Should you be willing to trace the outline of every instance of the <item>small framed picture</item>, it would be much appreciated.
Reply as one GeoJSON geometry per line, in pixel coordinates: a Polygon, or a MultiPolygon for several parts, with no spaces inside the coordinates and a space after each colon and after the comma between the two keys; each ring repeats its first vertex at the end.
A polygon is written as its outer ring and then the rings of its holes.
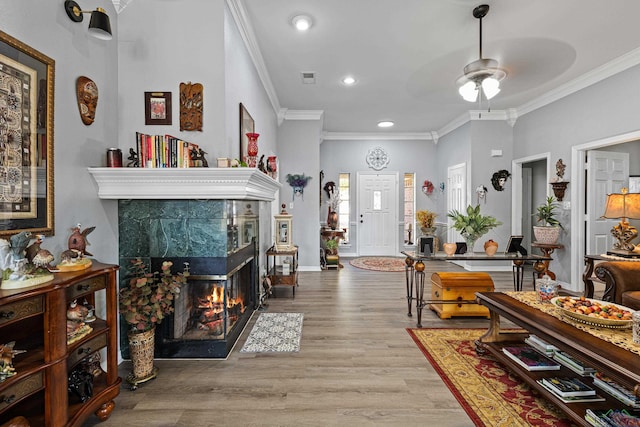
{"type": "Polygon", "coordinates": [[[289,250],[293,248],[292,231],[292,215],[275,215],[275,247],[276,251],[284,251],[289,250]]]}
{"type": "Polygon", "coordinates": [[[506,253],[520,253],[522,249],[521,250],[521,245],[524,237],[521,235],[511,235],[509,241],[508,241],[506,253]]]}
{"type": "Polygon", "coordinates": [[[242,241],[243,245],[251,244],[252,240],[256,235],[256,231],[257,225],[256,220],[248,220],[243,223],[242,232],[242,241]]]}
{"type": "Polygon", "coordinates": [[[629,193],[640,193],[640,176],[630,176],[629,179],[629,193]]]}
{"type": "Polygon", "coordinates": [[[172,115],[171,92],[145,92],[145,125],[172,125],[172,115]]]}

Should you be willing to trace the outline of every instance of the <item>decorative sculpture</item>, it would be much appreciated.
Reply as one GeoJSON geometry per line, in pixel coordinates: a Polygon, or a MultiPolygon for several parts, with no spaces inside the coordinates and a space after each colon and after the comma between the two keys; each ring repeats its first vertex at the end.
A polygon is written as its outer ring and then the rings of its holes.
{"type": "Polygon", "coordinates": [[[95,113],[97,108],[98,98],[98,89],[96,84],[89,78],[85,76],[79,76],[76,82],[77,100],[82,122],[86,125],[91,125],[95,119],[95,113]]]}
{"type": "Polygon", "coordinates": [[[180,131],[202,131],[203,115],[203,85],[199,83],[192,84],[190,81],[186,83],[180,83],[180,131]]]}

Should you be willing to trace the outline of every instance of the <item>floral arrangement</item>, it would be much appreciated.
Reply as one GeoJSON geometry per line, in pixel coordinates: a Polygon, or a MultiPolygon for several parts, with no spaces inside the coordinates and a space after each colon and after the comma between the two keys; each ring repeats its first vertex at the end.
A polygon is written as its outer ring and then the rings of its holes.
{"type": "Polygon", "coordinates": [[[416,212],[416,218],[421,228],[433,228],[435,225],[435,219],[438,215],[436,213],[428,210],[420,210],[416,212]]]}
{"type": "Polygon", "coordinates": [[[337,212],[339,204],[340,204],[340,194],[338,190],[336,189],[330,196],[327,202],[329,206],[330,211],[333,212],[337,212]]]}
{"type": "Polygon", "coordinates": [[[425,180],[423,184],[422,189],[423,193],[427,195],[431,195],[433,193],[434,189],[434,185],[431,181],[427,180],[425,180]]]}
{"type": "Polygon", "coordinates": [[[124,315],[125,321],[131,325],[131,331],[138,333],[150,330],[155,324],[159,324],[166,316],[174,311],[173,305],[174,301],[178,296],[182,285],[186,284],[189,273],[187,263],[184,271],[175,275],[171,273],[172,262],[168,261],[163,262],[160,272],[149,273],[142,259],[132,260],[132,276],[129,282],[129,286],[121,288],[119,293],[120,305],[120,313],[124,315]]]}

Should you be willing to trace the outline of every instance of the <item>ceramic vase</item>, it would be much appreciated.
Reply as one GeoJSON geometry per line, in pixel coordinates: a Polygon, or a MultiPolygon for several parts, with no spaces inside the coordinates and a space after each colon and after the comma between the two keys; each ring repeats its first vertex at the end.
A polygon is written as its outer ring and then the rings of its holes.
{"type": "Polygon", "coordinates": [[[494,256],[497,251],[498,247],[498,243],[490,239],[484,243],[484,247],[485,253],[489,256],[494,256]]]}
{"type": "Polygon", "coordinates": [[[444,252],[445,252],[447,256],[451,256],[455,254],[456,248],[457,247],[456,243],[445,243],[443,244],[444,252]]]}
{"type": "Polygon", "coordinates": [[[338,216],[337,212],[333,211],[332,211],[330,207],[329,210],[327,220],[327,225],[333,230],[337,229],[338,221],[338,216]]]}
{"type": "Polygon", "coordinates": [[[248,137],[247,156],[247,165],[250,167],[257,167],[258,144],[258,140],[259,134],[255,133],[247,133],[246,136],[248,137]]]}

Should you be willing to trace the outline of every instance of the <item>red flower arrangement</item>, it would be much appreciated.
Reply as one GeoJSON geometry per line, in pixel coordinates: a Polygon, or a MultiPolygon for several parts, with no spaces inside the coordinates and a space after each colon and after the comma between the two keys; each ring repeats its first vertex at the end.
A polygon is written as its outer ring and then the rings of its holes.
{"type": "Polygon", "coordinates": [[[432,194],[434,190],[434,186],[432,182],[428,180],[425,180],[423,184],[422,189],[423,193],[427,195],[431,195],[432,194]]]}

